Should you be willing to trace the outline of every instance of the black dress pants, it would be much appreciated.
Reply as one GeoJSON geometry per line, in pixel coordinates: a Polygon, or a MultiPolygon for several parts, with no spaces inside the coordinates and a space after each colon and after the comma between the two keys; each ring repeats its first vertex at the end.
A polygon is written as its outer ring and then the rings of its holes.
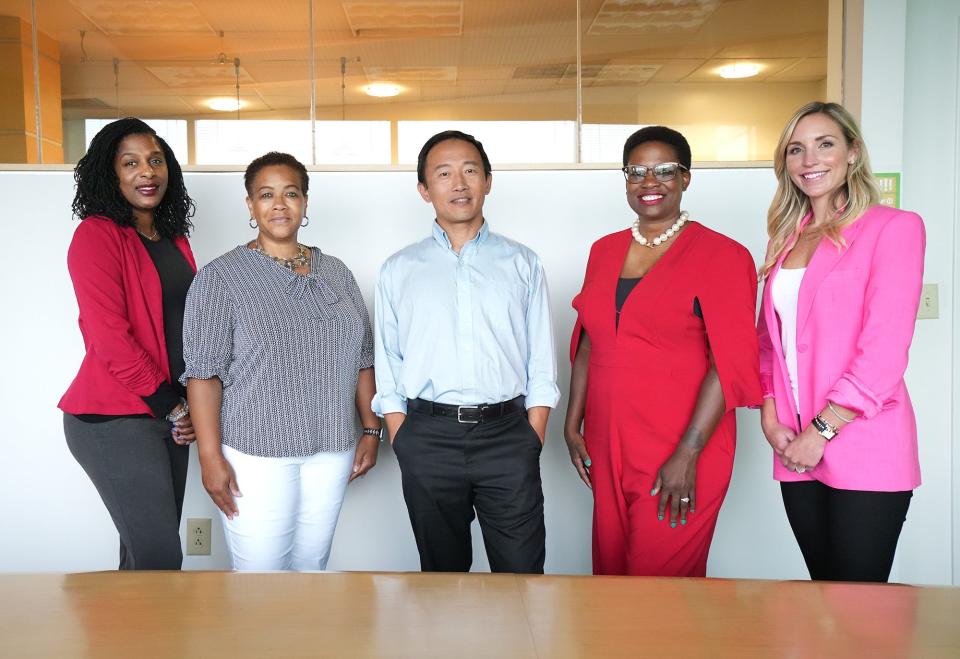
{"type": "Polygon", "coordinates": [[[804,558],[812,579],[834,581],[884,582],[888,580],[899,537],[912,496],[912,491],[891,492],[858,491],[834,489],[817,481],[781,482],[781,490],[787,516],[804,558]]]}
{"type": "Polygon", "coordinates": [[[539,461],[542,444],[523,411],[514,412],[494,420],[476,424],[460,423],[454,419],[411,411],[395,436],[393,446],[401,471],[404,496],[420,556],[422,570],[442,572],[469,571],[472,563],[471,521],[478,516],[491,571],[496,572],[542,574],[545,560],[545,529],[539,461]]]}
{"type": "Polygon", "coordinates": [[[189,448],[172,442],[169,423],[161,419],[120,417],[114,420],[93,423],[81,421],[72,415],[64,414],[65,435],[69,449],[94,484],[120,535],[119,570],[179,570],[183,559],[179,527],[184,497],[189,454],[189,448]]]}

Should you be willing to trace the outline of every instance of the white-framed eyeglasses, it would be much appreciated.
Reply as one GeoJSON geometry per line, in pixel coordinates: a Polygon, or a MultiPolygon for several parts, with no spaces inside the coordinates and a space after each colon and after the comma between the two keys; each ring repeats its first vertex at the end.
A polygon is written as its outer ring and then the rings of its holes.
{"type": "Polygon", "coordinates": [[[677,175],[680,170],[688,170],[690,169],[677,162],[664,162],[651,167],[643,165],[627,165],[621,169],[627,181],[631,183],[641,183],[646,177],[648,172],[652,172],[656,180],[660,182],[667,182],[673,180],[677,175]]]}

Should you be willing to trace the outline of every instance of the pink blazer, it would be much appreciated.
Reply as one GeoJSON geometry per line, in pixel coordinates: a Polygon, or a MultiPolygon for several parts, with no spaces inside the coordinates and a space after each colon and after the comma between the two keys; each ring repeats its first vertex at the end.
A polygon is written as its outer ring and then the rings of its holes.
{"type": "Polygon", "coordinates": [[[803,475],[788,470],[774,457],[774,478],[783,481],[817,480],[837,489],[876,491],[907,491],[921,484],[914,413],[903,377],[907,364],[921,292],[926,231],[919,215],[877,204],[842,232],[848,247],[840,251],[830,240],[822,240],[808,265],[799,290],[797,332],[799,411],[794,403],[781,342],[779,320],[771,299],[771,284],[786,257],[781,257],[766,280],[758,322],[761,384],[765,398],[774,398],[780,422],[798,431],[797,415],[805,428],[828,399],[861,414],[827,445],[821,463],[803,475]]]}

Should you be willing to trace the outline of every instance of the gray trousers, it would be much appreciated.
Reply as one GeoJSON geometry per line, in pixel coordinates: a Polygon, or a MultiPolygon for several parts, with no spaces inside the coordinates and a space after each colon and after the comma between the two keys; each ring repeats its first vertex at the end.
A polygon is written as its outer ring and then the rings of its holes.
{"type": "Polygon", "coordinates": [[[176,445],[170,436],[170,424],[163,419],[141,418],[122,418],[96,423],[84,422],[69,414],[64,414],[64,429],[68,448],[94,484],[120,535],[120,553],[119,570],[176,570],[181,568],[182,554],[179,526],[184,496],[189,453],[189,447],[176,445]]]}

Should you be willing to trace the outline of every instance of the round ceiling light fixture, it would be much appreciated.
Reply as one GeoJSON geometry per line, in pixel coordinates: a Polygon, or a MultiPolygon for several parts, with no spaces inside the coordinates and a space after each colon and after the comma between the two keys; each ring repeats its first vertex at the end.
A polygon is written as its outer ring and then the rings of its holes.
{"type": "Polygon", "coordinates": [[[722,66],[716,71],[723,79],[738,79],[754,77],[763,69],[759,64],[739,62],[722,66]]]}
{"type": "Polygon", "coordinates": [[[233,112],[243,108],[247,104],[243,101],[239,101],[235,98],[223,97],[219,97],[208,100],[206,105],[212,110],[224,112],[233,112]]]}
{"type": "Polygon", "coordinates": [[[399,95],[401,91],[400,86],[390,83],[373,83],[364,87],[365,93],[370,96],[382,98],[387,97],[393,97],[399,95]]]}

